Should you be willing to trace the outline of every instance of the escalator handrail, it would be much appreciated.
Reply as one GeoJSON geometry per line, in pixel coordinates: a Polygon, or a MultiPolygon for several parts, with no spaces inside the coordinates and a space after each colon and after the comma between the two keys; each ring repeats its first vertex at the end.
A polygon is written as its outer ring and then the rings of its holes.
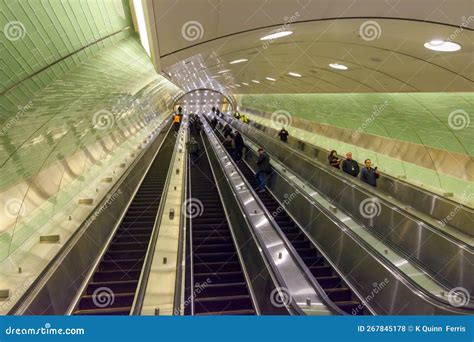
{"type": "MultiPolygon", "coordinates": [[[[429,297],[426,299],[435,306],[439,306],[449,311],[465,314],[465,311],[471,312],[474,308],[468,307],[455,308],[446,301],[438,297],[427,291],[402,272],[386,258],[356,234],[344,223],[335,218],[333,214],[326,208],[322,206],[307,195],[307,191],[296,184],[291,182],[287,179],[287,175],[283,174],[277,170],[273,169],[273,172],[277,173],[290,184],[295,188],[297,188],[299,193],[309,202],[316,206],[321,211],[342,230],[362,247],[368,254],[372,254],[377,260],[393,273],[396,273],[404,284],[411,288],[413,292],[422,293],[424,297],[429,297]]],[[[317,243],[308,235],[305,230],[301,230],[313,243],[317,243]]]]}
{"type": "MultiPolygon", "coordinates": [[[[424,226],[433,232],[449,240],[460,248],[467,249],[469,252],[474,253],[474,246],[470,245],[449,233],[427,222],[423,219],[418,217],[413,213],[409,213],[402,207],[395,203],[390,202],[385,196],[380,196],[381,194],[367,187],[363,187],[361,183],[354,181],[354,177],[348,176],[343,173],[341,173],[334,177],[338,179],[342,178],[356,187],[361,192],[370,197],[376,197],[378,201],[383,203],[389,207],[395,207],[406,217],[411,219],[411,220],[424,222],[424,226]]],[[[331,175],[331,169],[326,165],[317,160],[311,159],[300,151],[285,144],[279,146],[292,154],[296,154],[301,159],[313,165],[319,169],[331,175]]],[[[265,134],[258,129],[254,128],[258,134],[266,138],[272,139],[275,144],[278,140],[265,134]]],[[[217,118],[220,120],[232,124],[234,118],[230,118],[230,122],[226,121],[227,118],[217,118]]],[[[466,234],[456,229],[451,227],[451,229],[456,230],[459,234],[466,235],[466,234]]],[[[251,140],[255,143],[255,139],[249,138],[251,140]]],[[[472,211],[472,209],[465,207],[465,208],[472,211]]],[[[432,218],[436,220],[438,219],[432,218]]]]}
{"type": "MultiPolygon", "coordinates": [[[[229,160],[234,164],[235,172],[239,174],[246,187],[250,192],[256,202],[262,210],[268,220],[280,238],[284,243],[286,247],[290,252],[292,257],[300,268],[306,279],[313,287],[317,294],[322,299],[323,303],[327,305],[333,313],[340,315],[349,315],[339,308],[327,295],[322,288],[319,283],[316,282],[310,271],[289,241],[283,233],[271,214],[268,211],[268,210],[240,170],[235,164],[232,158],[224,148],[224,150],[229,160]]],[[[279,270],[275,267],[272,259],[257,233],[255,234],[259,242],[260,247],[264,252],[271,266],[279,277],[280,283],[284,283],[283,279],[279,273],[279,270]]],[[[209,134],[216,134],[210,129],[209,134]]],[[[221,140],[216,136],[217,141],[221,140]]],[[[303,310],[296,305],[299,310],[303,310]]]]}

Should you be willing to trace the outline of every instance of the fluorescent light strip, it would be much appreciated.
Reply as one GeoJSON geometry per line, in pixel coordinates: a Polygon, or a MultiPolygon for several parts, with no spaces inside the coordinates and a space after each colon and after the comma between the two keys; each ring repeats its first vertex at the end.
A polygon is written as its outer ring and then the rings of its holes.
{"type": "Polygon", "coordinates": [[[250,84],[243,82],[242,83],[243,85],[248,86],[250,84]]]}
{"type": "Polygon", "coordinates": [[[252,80],[253,83],[259,84],[260,82],[256,80],[252,80]]]}
{"type": "Polygon", "coordinates": [[[302,75],[294,72],[290,72],[288,73],[290,76],[297,77],[302,77],[302,75]]]}
{"type": "Polygon", "coordinates": [[[230,69],[229,69],[224,69],[226,70],[222,70],[217,73],[219,74],[225,73],[231,71],[230,69]]]}
{"type": "Polygon", "coordinates": [[[244,62],[246,62],[249,60],[247,59],[243,58],[245,59],[238,59],[230,62],[229,64],[236,64],[244,62]]]}
{"type": "Polygon", "coordinates": [[[265,36],[259,39],[263,41],[267,40],[271,40],[276,39],[293,34],[293,32],[291,31],[279,31],[281,32],[276,32],[265,36]]]}
{"type": "Polygon", "coordinates": [[[348,68],[348,67],[342,64],[336,63],[330,63],[329,66],[334,69],[341,70],[347,70],[348,68]]]}
{"type": "Polygon", "coordinates": [[[277,80],[275,79],[270,77],[266,77],[267,80],[274,82],[277,80]]]}

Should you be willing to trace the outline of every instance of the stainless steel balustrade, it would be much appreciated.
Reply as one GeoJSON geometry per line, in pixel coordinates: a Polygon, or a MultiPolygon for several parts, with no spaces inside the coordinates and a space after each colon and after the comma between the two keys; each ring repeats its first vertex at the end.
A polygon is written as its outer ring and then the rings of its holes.
{"type": "MultiPolygon", "coordinates": [[[[382,177],[377,181],[377,189],[378,195],[381,192],[404,204],[409,209],[413,208],[423,214],[432,217],[437,221],[442,221],[437,223],[446,224],[456,229],[472,238],[474,237],[474,209],[445,197],[440,196],[426,189],[421,188],[395,177],[382,173],[382,177]]],[[[328,151],[303,141],[295,137],[290,136],[288,140],[288,145],[299,151],[307,156],[320,162],[326,165],[327,161],[328,151]],[[306,147],[301,149],[302,144],[306,147]]],[[[259,125],[260,124],[250,123],[255,130],[259,130],[267,133],[267,137],[270,138],[276,135],[278,131],[270,127],[259,125]]],[[[236,119],[231,122],[235,123],[236,119]]]]}
{"type": "MultiPolygon", "coordinates": [[[[308,195],[304,189],[296,185],[295,177],[278,171],[274,171],[267,186],[274,196],[292,217],[303,229],[308,238],[316,245],[345,276],[378,314],[430,315],[435,314],[474,314],[474,308],[460,308],[450,305],[447,294],[437,294],[429,292],[440,288],[435,284],[430,285],[426,281],[424,287],[409,277],[418,277],[420,274],[405,275],[371,246],[367,244],[342,222],[335,219],[333,214],[320,206],[308,195]],[[301,194],[286,202],[288,195],[297,192],[301,194]]],[[[257,159],[256,151],[249,149],[245,156],[245,160],[254,171],[257,159]]]]}
{"type": "Polygon", "coordinates": [[[276,158],[285,164],[288,168],[293,170],[310,184],[332,201],[335,206],[344,210],[363,224],[381,239],[390,243],[411,260],[415,260],[428,272],[447,288],[463,287],[470,293],[474,293],[474,274],[473,270],[474,260],[473,247],[417,219],[400,208],[393,205],[380,195],[376,197],[374,192],[347,179],[344,174],[309,159],[298,151],[293,151],[280,142],[267,136],[254,128],[236,120],[230,119],[231,124],[247,138],[263,147],[276,158]],[[376,215],[367,215],[363,210],[363,204],[375,201],[376,215]]]}

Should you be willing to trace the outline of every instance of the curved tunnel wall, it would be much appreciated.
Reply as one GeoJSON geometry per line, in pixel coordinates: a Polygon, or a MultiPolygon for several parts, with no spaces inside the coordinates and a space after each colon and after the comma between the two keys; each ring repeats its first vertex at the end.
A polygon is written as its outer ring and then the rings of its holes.
{"type": "Polygon", "coordinates": [[[342,155],[351,149],[359,161],[369,158],[375,160],[381,170],[395,176],[404,176],[412,183],[425,186],[439,193],[453,192],[458,200],[472,202],[474,165],[474,127],[471,123],[471,117],[474,112],[474,97],[472,93],[384,93],[380,94],[264,94],[238,95],[237,98],[242,110],[255,113],[254,119],[268,125],[289,125],[290,133],[325,149],[336,149],[342,155]]]}
{"type": "Polygon", "coordinates": [[[148,57],[129,27],[127,1],[71,1],[45,3],[36,1],[6,1],[7,6],[2,9],[0,27],[12,22],[19,22],[25,30],[17,39],[11,39],[5,32],[1,35],[2,77],[0,103],[0,161],[2,176],[0,182],[0,261],[12,253],[27,240],[44,224],[83,189],[89,180],[111,166],[111,161],[126,150],[127,142],[161,114],[168,114],[173,97],[181,91],[164,78],[156,74],[148,57]]]}

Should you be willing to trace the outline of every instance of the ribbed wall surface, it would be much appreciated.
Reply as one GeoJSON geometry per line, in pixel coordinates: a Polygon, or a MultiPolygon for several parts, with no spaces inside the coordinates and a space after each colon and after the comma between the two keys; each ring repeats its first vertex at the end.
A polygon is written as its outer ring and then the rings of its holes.
{"type": "Polygon", "coordinates": [[[130,150],[131,139],[156,115],[167,113],[171,105],[171,98],[180,90],[155,72],[149,59],[132,28],[127,1],[109,0],[19,1],[0,0],[0,53],[0,165],[2,172],[0,182],[0,260],[23,244],[67,204],[104,171],[109,170],[130,150]]]}

